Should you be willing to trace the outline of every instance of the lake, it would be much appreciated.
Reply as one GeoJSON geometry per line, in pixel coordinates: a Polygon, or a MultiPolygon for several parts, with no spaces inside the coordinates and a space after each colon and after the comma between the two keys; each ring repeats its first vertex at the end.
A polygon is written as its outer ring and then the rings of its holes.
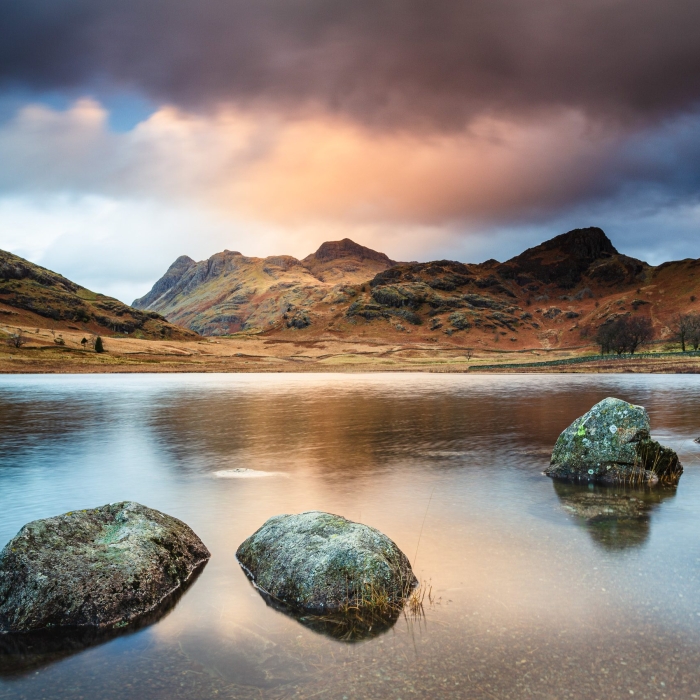
{"type": "Polygon", "coordinates": [[[213,553],[210,562],[169,613],[149,626],[111,639],[0,655],[0,698],[273,698],[499,698],[700,698],[700,444],[700,376],[346,374],[164,375],[0,376],[0,547],[28,521],[116,501],[134,500],[184,520],[213,553]],[[433,592],[421,615],[401,615],[393,625],[352,644],[266,605],[234,559],[237,546],[274,514],[325,510],[376,527],[395,541],[413,563],[415,573],[433,592]],[[643,491],[557,484],[542,475],[557,436],[573,419],[607,396],[616,396],[648,408],[654,437],[677,451],[686,469],[677,488],[643,491]],[[271,473],[254,479],[238,468],[271,473]]]}

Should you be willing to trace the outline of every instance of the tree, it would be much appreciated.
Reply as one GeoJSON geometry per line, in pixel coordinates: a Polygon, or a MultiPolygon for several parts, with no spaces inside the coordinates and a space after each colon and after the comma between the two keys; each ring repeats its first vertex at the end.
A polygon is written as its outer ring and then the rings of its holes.
{"type": "Polygon", "coordinates": [[[81,341],[81,346],[85,349],[88,343],[88,342],[87,338],[83,337],[81,341]]]}
{"type": "Polygon", "coordinates": [[[632,318],[625,318],[624,331],[626,338],[626,348],[628,353],[633,354],[641,346],[645,345],[653,339],[654,335],[653,326],[650,318],[643,316],[636,316],[632,318]]]}
{"type": "Polygon", "coordinates": [[[693,314],[679,314],[674,318],[673,327],[674,337],[681,345],[682,352],[686,352],[686,343],[687,343],[692,330],[693,322],[693,314]]]}
{"type": "Polygon", "coordinates": [[[615,321],[608,321],[600,326],[596,334],[596,342],[601,346],[601,354],[605,355],[613,351],[613,343],[615,336],[615,321]]]}
{"type": "Polygon", "coordinates": [[[28,339],[23,335],[21,329],[18,328],[15,333],[10,334],[7,340],[7,344],[11,347],[18,349],[25,345],[28,339]]]}
{"type": "Polygon", "coordinates": [[[640,316],[631,317],[624,316],[607,322],[600,327],[596,335],[596,341],[600,344],[602,355],[613,351],[619,355],[625,353],[634,354],[640,346],[647,344],[654,336],[651,318],[640,316]]]}
{"type": "Polygon", "coordinates": [[[97,336],[95,340],[95,345],[94,345],[96,354],[97,353],[101,353],[105,352],[103,342],[100,336],[97,336]]]}
{"type": "Polygon", "coordinates": [[[687,341],[693,348],[696,352],[700,347],[700,315],[696,312],[692,312],[687,315],[689,320],[688,325],[687,341]]]}

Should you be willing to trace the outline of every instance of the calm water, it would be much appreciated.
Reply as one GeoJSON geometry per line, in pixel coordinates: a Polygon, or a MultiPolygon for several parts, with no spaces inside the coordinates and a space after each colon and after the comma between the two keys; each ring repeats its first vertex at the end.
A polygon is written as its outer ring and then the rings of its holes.
{"type": "Polygon", "coordinates": [[[461,376],[394,375],[0,376],[0,545],[4,545],[26,521],[121,500],[135,500],[183,519],[194,529],[213,553],[209,565],[168,615],[149,627],[87,648],[57,649],[34,659],[3,656],[0,666],[0,698],[393,698],[700,698],[700,444],[700,376],[461,376]],[[421,619],[402,617],[382,635],[352,645],[328,637],[269,607],[249,583],[234,559],[236,547],[271,515],[314,509],[329,511],[374,526],[390,536],[412,560],[417,574],[432,585],[436,600],[421,619]],[[677,491],[642,493],[560,486],[541,475],[558,433],[595,402],[611,394],[648,407],[655,436],[678,451],[686,469],[677,491]],[[264,479],[221,478],[214,473],[242,467],[277,473],[264,479]]]}

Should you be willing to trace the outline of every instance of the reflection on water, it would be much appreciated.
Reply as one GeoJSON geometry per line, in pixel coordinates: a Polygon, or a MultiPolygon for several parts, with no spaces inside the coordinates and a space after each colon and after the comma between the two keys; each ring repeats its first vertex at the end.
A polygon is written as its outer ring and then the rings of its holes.
{"type": "Polygon", "coordinates": [[[623,485],[607,486],[590,484],[566,483],[554,480],[553,486],[563,508],[574,516],[586,529],[595,543],[610,550],[618,550],[642,545],[649,537],[653,512],[663,501],[675,497],[676,487],[638,488],[623,485]]]}
{"type": "Polygon", "coordinates": [[[103,629],[91,627],[81,627],[46,630],[23,633],[14,633],[0,634],[0,677],[13,677],[23,675],[64,658],[123,636],[135,633],[161,620],[173,610],[188,588],[192,586],[207,564],[206,560],[187,580],[155,608],[126,627],[103,629]]]}
{"type": "Polygon", "coordinates": [[[304,375],[0,377],[0,544],[4,544],[29,520],[122,500],[135,500],[187,521],[213,553],[209,565],[167,616],[133,633],[106,640],[64,638],[56,647],[17,648],[8,637],[1,640],[0,698],[237,698],[523,698],[700,697],[697,669],[700,663],[700,445],[694,443],[700,421],[700,377],[483,376],[395,375],[304,375]],[[436,601],[419,621],[400,615],[383,627],[340,629],[333,621],[290,614],[270,606],[251,585],[234,558],[237,547],[272,515],[310,510],[333,512],[383,531],[408,555],[420,580],[430,581],[436,601]],[[677,451],[686,469],[677,491],[638,492],[554,483],[541,474],[561,430],[607,395],[647,406],[657,437],[677,451]]]}
{"type": "Polygon", "coordinates": [[[393,605],[381,613],[353,610],[343,613],[326,614],[322,615],[299,611],[272,597],[260,588],[252,586],[271,608],[290,617],[305,627],[317,633],[341,642],[354,643],[372,639],[390,630],[396,623],[402,612],[402,608],[393,605]]]}

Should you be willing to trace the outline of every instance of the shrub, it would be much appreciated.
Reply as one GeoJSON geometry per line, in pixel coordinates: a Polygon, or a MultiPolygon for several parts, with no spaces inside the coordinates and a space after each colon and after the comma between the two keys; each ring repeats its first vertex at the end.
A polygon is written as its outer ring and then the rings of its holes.
{"type": "Polygon", "coordinates": [[[16,333],[11,333],[7,339],[7,344],[11,347],[18,349],[25,345],[28,339],[23,335],[21,329],[17,329],[16,333]]]}
{"type": "Polygon", "coordinates": [[[95,352],[97,353],[101,353],[105,352],[105,351],[102,339],[100,336],[97,336],[95,340],[95,352]]]}
{"type": "Polygon", "coordinates": [[[459,330],[467,330],[471,328],[472,324],[469,319],[464,313],[460,312],[455,312],[450,315],[448,320],[453,327],[459,330]]]}

